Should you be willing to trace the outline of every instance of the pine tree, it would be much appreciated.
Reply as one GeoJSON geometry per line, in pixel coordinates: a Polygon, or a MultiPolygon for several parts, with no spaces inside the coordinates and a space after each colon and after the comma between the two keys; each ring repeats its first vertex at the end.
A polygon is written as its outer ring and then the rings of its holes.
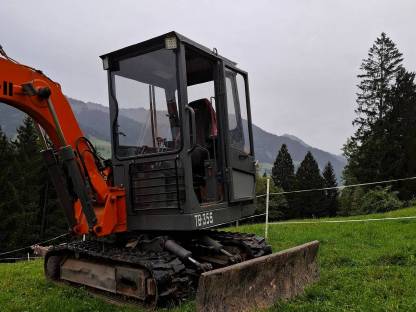
{"type": "Polygon", "coordinates": [[[360,68],[363,73],[357,76],[361,80],[358,86],[359,90],[357,94],[357,116],[353,122],[354,125],[358,127],[354,135],[350,138],[344,146],[343,150],[348,162],[344,172],[345,183],[349,184],[351,179],[360,182],[369,182],[389,178],[389,170],[385,167],[386,161],[390,156],[388,154],[388,149],[398,147],[396,138],[389,135],[393,125],[388,119],[391,114],[395,109],[395,105],[392,95],[398,82],[398,76],[403,69],[402,63],[403,59],[401,54],[392,40],[382,33],[369,50],[368,57],[364,59],[360,68]]]}
{"type": "Polygon", "coordinates": [[[7,220],[9,213],[10,207],[9,205],[11,193],[9,188],[10,170],[10,161],[12,158],[12,151],[11,146],[6,136],[0,126],[0,186],[0,217],[0,251],[5,250],[7,246],[5,242],[6,242],[8,234],[9,229],[7,226],[7,220]]]}
{"type": "Polygon", "coordinates": [[[280,187],[285,191],[289,191],[293,189],[295,179],[294,170],[294,166],[292,158],[289,152],[286,144],[283,144],[280,149],[277,156],[272,169],[272,177],[275,184],[280,187]]]}
{"type": "Polygon", "coordinates": [[[15,200],[15,208],[12,214],[14,219],[16,220],[15,225],[16,227],[10,235],[11,244],[18,246],[24,244],[30,244],[40,239],[40,225],[39,218],[40,214],[39,205],[39,197],[44,182],[40,180],[43,176],[41,159],[39,153],[40,148],[38,144],[38,140],[35,127],[33,121],[30,117],[26,117],[21,125],[17,130],[17,138],[13,143],[15,151],[15,157],[13,161],[13,168],[17,178],[13,181],[13,185],[17,192],[15,200]]]}
{"type": "MultiPolygon", "coordinates": [[[[292,158],[289,152],[286,144],[282,144],[275,161],[272,170],[271,176],[275,185],[285,191],[289,191],[293,190],[296,186],[296,180],[294,170],[294,166],[292,158]]],[[[287,194],[284,196],[287,204],[282,212],[283,214],[282,218],[286,219],[290,219],[296,217],[295,202],[295,196],[291,194],[287,194]]]]}
{"type": "MultiPolygon", "coordinates": [[[[323,187],[324,183],[323,179],[320,173],[319,167],[311,152],[309,150],[297,171],[296,176],[297,188],[298,190],[315,189],[319,189],[323,187]]],[[[325,199],[323,191],[313,191],[296,194],[296,211],[297,217],[316,217],[324,215],[324,207],[323,207],[325,199]]]]}
{"type": "Polygon", "coordinates": [[[8,250],[31,244],[43,239],[47,239],[63,233],[68,230],[64,214],[57,202],[56,193],[49,179],[46,167],[40,153],[41,148],[33,121],[28,116],[17,130],[17,139],[10,142],[0,128],[0,245],[0,250],[8,250]],[[42,211],[45,207],[46,214],[46,222],[42,222],[42,211]],[[40,237],[43,231],[44,237],[40,237]]]}
{"type": "MultiPolygon", "coordinates": [[[[325,214],[329,216],[336,216],[338,209],[338,189],[325,190],[325,214]]],[[[332,162],[328,162],[325,167],[322,174],[323,178],[323,184],[325,188],[330,188],[337,187],[337,182],[333,167],[331,163],[332,162]]]]}
{"type": "MultiPolygon", "coordinates": [[[[384,148],[384,152],[381,161],[381,170],[384,179],[416,176],[416,94],[415,73],[408,72],[404,69],[398,72],[395,84],[388,99],[392,106],[392,110],[387,115],[385,119],[385,129],[383,134],[384,148]]],[[[395,191],[399,191],[400,198],[406,200],[410,199],[416,196],[416,181],[410,181],[405,183],[394,184],[391,188],[395,191]]]]}
{"type": "Polygon", "coordinates": [[[34,123],[31,117],[26,117],[23,122],[23,124],[17,130],[17,139],[13,142],[16,147],[20,160],[26,160],[36,158],[40,158],[38,154],[39,154],[39,147],[38,138],[34,123]]]}
{"type": "Polygon", "coordinates": [[[381,120],[391,108],[386,100],[395,81],[395,77],[402,67],[402,55],[397,48],[394,42],[383,32],[370,49],[366,60],[365,58],[360,68],[363,73],[358,75],[361,80],[358,86],[359,90],[357,94],[357,107],[356,112],[358,116],[352,124],[359,126],[356,135],[359,140],[370,130],[377,120],[381,120]]]}
{"type": "MultiPolygon", "coordinates": [[[[0,128],[0,161],[4,161],[4,160],[9,153],[10,149],[10,145],[8,140],[5,134],[2,130],[1,125],[0,128]]],[[[5,163],[1,162],[0,165],[0,169],[2,168],[5,163]]]]}
{"type": "MultiPolygon", "coordinates": [[[[348,162],[343,174],[344,181],[348,184],[353,183],[359,183],[407,177],[416,175],[416,95],[415,74],[406,71],[402,64],[402,55],[391,40],[384,34],[376,40],[369,53],[369,57],[364,61],[361,67],[363,74],[358,76],[361,80],[357,97],[357,112],[358,116],[353,123],[358,126],[356,133],[346,143],[343,150],[348,162]]],[[[342,214],[362,213],[361,208],[362,194],[370,191],[373,187],[363,187],[356,191],[348,190],[343,191],[340,198],[341,205],[340,210],[342,214]]],[[[416,181],[392,184],[392,190],[399,192],[399,199],[408,200],[416,196],[416,181]]]]}
{"type": "Polygon", "coordinates": [[[0,125],[0,179],[4,176],[7,169],[8,169],[11,156],[11,145],[2,129],[0,125]]]}

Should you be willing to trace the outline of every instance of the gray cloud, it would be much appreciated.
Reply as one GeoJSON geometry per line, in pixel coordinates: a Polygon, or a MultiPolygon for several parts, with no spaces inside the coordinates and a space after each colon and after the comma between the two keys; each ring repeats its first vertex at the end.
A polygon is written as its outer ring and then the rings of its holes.
{"type": "Polygon", "coordinates": [[[106,77],[99,59],[99,55],[161,34],[171,30],[175,30],[209,47],[216,47],[221,54],[239,63],[240,67],[249,71],[254,122],[269,131],[277,134],[290,133],[298,136],[310,144],[337,153],[346,139],[353,131],[350,121],[354,118],[355,97],[358,68],[375,38],[384,30],[393,39],[404,54],[406,67],[410,70],[416,70],[415,1],[359,0],[235,1],[106,1],[93,0],[85,1],[63,0],[22,1],[2,0],[0,18],[1,37],[0,42],[11,56],[25,63],[41,69],[53,79],[61,83],[65,93],[82,100],[107,103],[106,77]]]}

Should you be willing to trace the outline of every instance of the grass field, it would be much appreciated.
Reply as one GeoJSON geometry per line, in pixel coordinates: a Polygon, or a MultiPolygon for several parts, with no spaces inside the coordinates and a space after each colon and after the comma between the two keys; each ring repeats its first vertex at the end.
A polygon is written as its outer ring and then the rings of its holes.
{"type": "MultiPolygon", "coordinates": [[[[269,230],[269,239],[275,251],[280,250],[312,240],[318,239],[321,243],[319,258],[321,270],[321,278],[318,283],[308,288],[305,294],[292,301],[278,303],[269,311],[416,311],[416,220],[409,219],[359,223],[341,223],[272,225],[269,230]]],[[[45,281],[42,270],[42,261],[0,265],[0,311],[125,311],[138,311],[134,308],[113,306],[99,299],[90,297],[83,289],[75,289],[65,286],[57,286],[45,281]]],[[[353,218],[416,216],[416,208],[409,208],[385,214],[357,217],[353,218]]],[[[263,235],[264,225],[248,225],[239,227],[239,231],[252,232],[263,235]]],[[[194,311],[193,301],[171,311],[194,311]]]]}

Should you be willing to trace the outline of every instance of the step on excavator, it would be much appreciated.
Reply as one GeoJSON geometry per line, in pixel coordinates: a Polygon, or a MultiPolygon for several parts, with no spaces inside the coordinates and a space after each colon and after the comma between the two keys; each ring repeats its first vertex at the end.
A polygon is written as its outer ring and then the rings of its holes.
{"type": "Polygon", "coordinates": [[[112,158],[103,161],[90,141],[83,133],[59,84],[50,79],[39,70],[19,63],[11,58],[0,47],[0,102],[25,112],[35,121],[44,149],[42,153],[68,223],[70,233],[75,237],[88,237],[49,247],[44,259],[45,276],[55,282],[84,286],[87,290],[107,297],[152,307],[175,304],[196,296],[197,311],[247,311],[268,307],[281,299],[288,299],[301,293],[308,284],[317,280],[319,275],[317,256],[319,242],[315,241],[273,254],[264,238],[251,234],[214,230],[254,214],[256,202],[255,191],[256,168],[254,154],[248,75],[233,62],[219,55],[216,49],[211,50],[175,32],[170,33],[100,56],[108,76],[109,106],[112,158]]]}

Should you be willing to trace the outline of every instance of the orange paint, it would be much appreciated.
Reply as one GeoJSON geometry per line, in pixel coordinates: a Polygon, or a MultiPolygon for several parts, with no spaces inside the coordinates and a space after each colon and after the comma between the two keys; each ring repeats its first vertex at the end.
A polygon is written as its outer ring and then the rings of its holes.
{"type": "MultiPolygon", "coordinates": [[[[103,236],[118,232],[123,232],[127,230],[125,192],[123,188],[112,187],[107,179],[111,172],[111,168],[107,168],[102,173],[98,170],[88,145],[80,138],[84,136],[68,101],[62,92],[59,84],[51,80],[41,72],[27,66],[15,63],[7,59],[0,57],[0,101],[26,113],[34,119],[45,131],[57,150],[62,146],[58,138],[56,128],[46,100],[36,95],[25,95],[22,85],[31,83],[35,89],[47,87],[51,90],[50,98],[54,106],[66,142],[76,151],[78,146],[79,153],[83,156],[86,168],[96,200],[94,204],[94,210],[98,221],[94,231],[97,236],[103,236]]],[[[89,231],[86,219],[82,212],[79,200],[74,205],[74,214],[77,224],[73,229],[76,234],[87,234],[89,231]]],[[[81,167],[80,159],[78,158],[81,167]]]]}

